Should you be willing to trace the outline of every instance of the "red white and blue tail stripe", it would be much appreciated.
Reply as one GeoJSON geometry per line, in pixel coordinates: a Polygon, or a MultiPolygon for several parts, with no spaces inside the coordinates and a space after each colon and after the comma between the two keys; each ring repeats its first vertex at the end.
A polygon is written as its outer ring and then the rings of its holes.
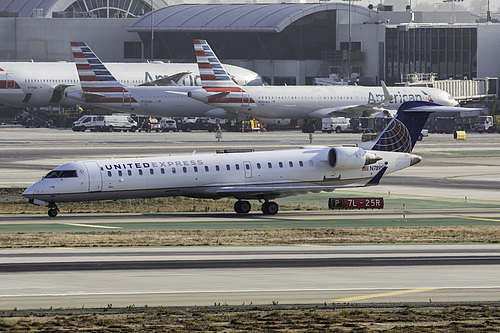
{"type": "Polygon", "coordinates": [[[136,101],[122,84],[118,81],[115,78],[85,42],[71,42],[72,51],[81,84],[85,97],[85,101],[89,103],[95,102],[96,103],[136,103],[136,101]]]}
{"type": "Polygon", "coordinates": [[[222,65],[219,60],[205,40],[194,39],[193,42],[202,84],[202,87],[208,92],[243,92],[244,90],[239,87],[231,78],[222,65]]]}

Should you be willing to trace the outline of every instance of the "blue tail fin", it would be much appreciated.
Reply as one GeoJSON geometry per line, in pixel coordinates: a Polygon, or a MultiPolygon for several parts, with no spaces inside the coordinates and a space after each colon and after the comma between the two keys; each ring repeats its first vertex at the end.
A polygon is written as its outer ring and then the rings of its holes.
{"type": "Polygon", "coordinates": [[[383,151],[405,152],[410,153],[413,149],[421,132],[425,125],[430,113],[437,111],[442,107],[440,104],[423,101],[412,101],[403,103],[400,107],[396,115],[377,138],[371,141],[358,144],[358,146],[365,149],[383,151]]]}

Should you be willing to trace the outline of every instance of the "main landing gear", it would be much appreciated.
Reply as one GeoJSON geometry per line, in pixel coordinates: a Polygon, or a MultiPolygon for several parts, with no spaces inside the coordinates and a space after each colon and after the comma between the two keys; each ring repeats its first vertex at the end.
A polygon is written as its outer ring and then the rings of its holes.
{"type": "MultiPolygon", "coordinates": [[[[277,214],[279,210],[279,205],[275,202],[269,201],[265,201],[262,205],[262,212],[266,215],[273,215],[277,214]]],[[[234,205],[234,209],[237,214],[247,214],[251,210],[251,206],[250,202],[238,200],[239,201],[236,201],[234,205]]]]}
{"type": "Polygon", "coordinates": [[[56,204],[55,202],[49,202],[48,205],[49,210],[48,211],[48,216],[51,217],[56,217],[59,211],[59,209],[56,204]]]}

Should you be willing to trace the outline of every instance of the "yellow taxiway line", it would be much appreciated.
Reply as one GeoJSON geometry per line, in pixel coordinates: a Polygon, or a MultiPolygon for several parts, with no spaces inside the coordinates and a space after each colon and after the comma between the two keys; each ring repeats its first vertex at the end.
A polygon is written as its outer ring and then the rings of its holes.
{"type": "Polygon", "coordinates": [[[423,292],[428,291],[440,289],[441,288],[422,288],[420,289],[415,289],[403,290],[391,292],[373,294],[360,296],[349,297],[331,300],[331,302],[348,302],[355,301],[372,298],[383,297],[398,295],[413,293],[423,292]]]}
{"type": "Polygon", "coordinates": [[[114,229],[118,229],[122,227],[119,227],[107,226],[91,225],[87,224],[69,223],[63,223],[66,225],[75,226],[86,227],[97,228],[114,229]]]}

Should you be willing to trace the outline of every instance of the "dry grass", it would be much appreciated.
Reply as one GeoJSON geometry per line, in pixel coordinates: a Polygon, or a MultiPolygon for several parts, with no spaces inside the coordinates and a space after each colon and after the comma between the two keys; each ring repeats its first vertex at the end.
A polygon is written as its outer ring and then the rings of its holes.
{"type": "Polygon", "coordinates": [[[336,244],[359,243],[470,243],[474,242],[485,243],[497,243],[500,238],[500,226],[460,226],[458,227],[393,227],[333,228],[259,229],[233,230],[165,230],[143,231],[103,231],[81,232],[41,232],[19,233],[0,233],[0,247],[6,248],[29,247],[88,247],[111,246],[184,246],[207,245],[256,245],[291,244],[336,244]]]}
{"type": "Polygon", "coordinates": [[[103,309],[60,310],[27,312],[4,312],[0,322],[0,331],[19,332],[40,332],[44,331],[59,332],[67,331],[76,332],[194,332],[352,332],[497,332],[500,327],[500,309],[498,305],[412,307],[408,306],[394,307],[359,307],[355,305],[326,305],[319,306],[252,306],[230,307],[226,306],[177,308],[138,308],[131,306],[124,309],[114,309],[110,307],[103,309]]]}

